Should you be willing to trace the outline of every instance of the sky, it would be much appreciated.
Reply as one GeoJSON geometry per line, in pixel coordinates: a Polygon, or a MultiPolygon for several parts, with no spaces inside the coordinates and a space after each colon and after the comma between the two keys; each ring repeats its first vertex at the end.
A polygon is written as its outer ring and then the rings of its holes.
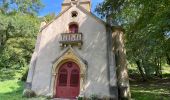
{"type": "MultiPolygon", "coordinates": [[[[55,13],[56,15],[60,13],[61,9],[61,5],[64,0],[42,0],[42,4],[43,3],[45,7],[39,12],[39,16],[43,16],[46,15],[50,13],[55,13]]],[[[94,12],[94,10],[97,4],[105,0],[91,0],[92,2],[92,12],[94,12]]]]}

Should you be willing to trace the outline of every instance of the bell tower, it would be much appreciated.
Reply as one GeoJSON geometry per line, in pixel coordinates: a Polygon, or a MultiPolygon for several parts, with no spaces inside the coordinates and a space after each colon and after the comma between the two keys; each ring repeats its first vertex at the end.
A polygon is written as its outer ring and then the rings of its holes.
{"type": "Polygon", "coordinates": [[[62,4],[62,11],[63,11],[69,7],[73,5],[78,5],[82,7],[88,11],[90,12],[91,10],[91,0],[64,0],[62,4]]]}

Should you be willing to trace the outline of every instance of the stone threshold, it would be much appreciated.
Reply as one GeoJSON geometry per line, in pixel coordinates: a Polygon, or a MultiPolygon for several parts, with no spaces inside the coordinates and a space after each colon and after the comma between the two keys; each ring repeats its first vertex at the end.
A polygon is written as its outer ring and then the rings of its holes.
{"type": "Polygon", "coordinates": [[[51,100],[78,100],[76,99],[70,99],[58,98],[54,98],[51,100]]]}

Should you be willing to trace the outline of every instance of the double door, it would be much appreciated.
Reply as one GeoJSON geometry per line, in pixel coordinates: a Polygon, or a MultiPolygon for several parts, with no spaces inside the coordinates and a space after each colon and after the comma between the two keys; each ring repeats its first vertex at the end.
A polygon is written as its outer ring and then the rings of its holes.
{"type": "Polygon", "coordinates": [[[61,66],[58,73],[57,83],[56,90],[56,97],[59,98],[75,98],[79,95],[80,87],[80,70],[77,64],[73,62],[67,62],[62,65],[61,66]]]}

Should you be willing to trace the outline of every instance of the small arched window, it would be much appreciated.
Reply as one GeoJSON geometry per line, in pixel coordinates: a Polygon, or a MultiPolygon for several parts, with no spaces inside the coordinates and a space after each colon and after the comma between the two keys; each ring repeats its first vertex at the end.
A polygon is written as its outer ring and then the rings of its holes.
{"type": "Polygon", "coordinates": [[[72,33],[78,33],[78,25],[76,24],[70,24],[69,27],[69,32],[72,33]]]}

